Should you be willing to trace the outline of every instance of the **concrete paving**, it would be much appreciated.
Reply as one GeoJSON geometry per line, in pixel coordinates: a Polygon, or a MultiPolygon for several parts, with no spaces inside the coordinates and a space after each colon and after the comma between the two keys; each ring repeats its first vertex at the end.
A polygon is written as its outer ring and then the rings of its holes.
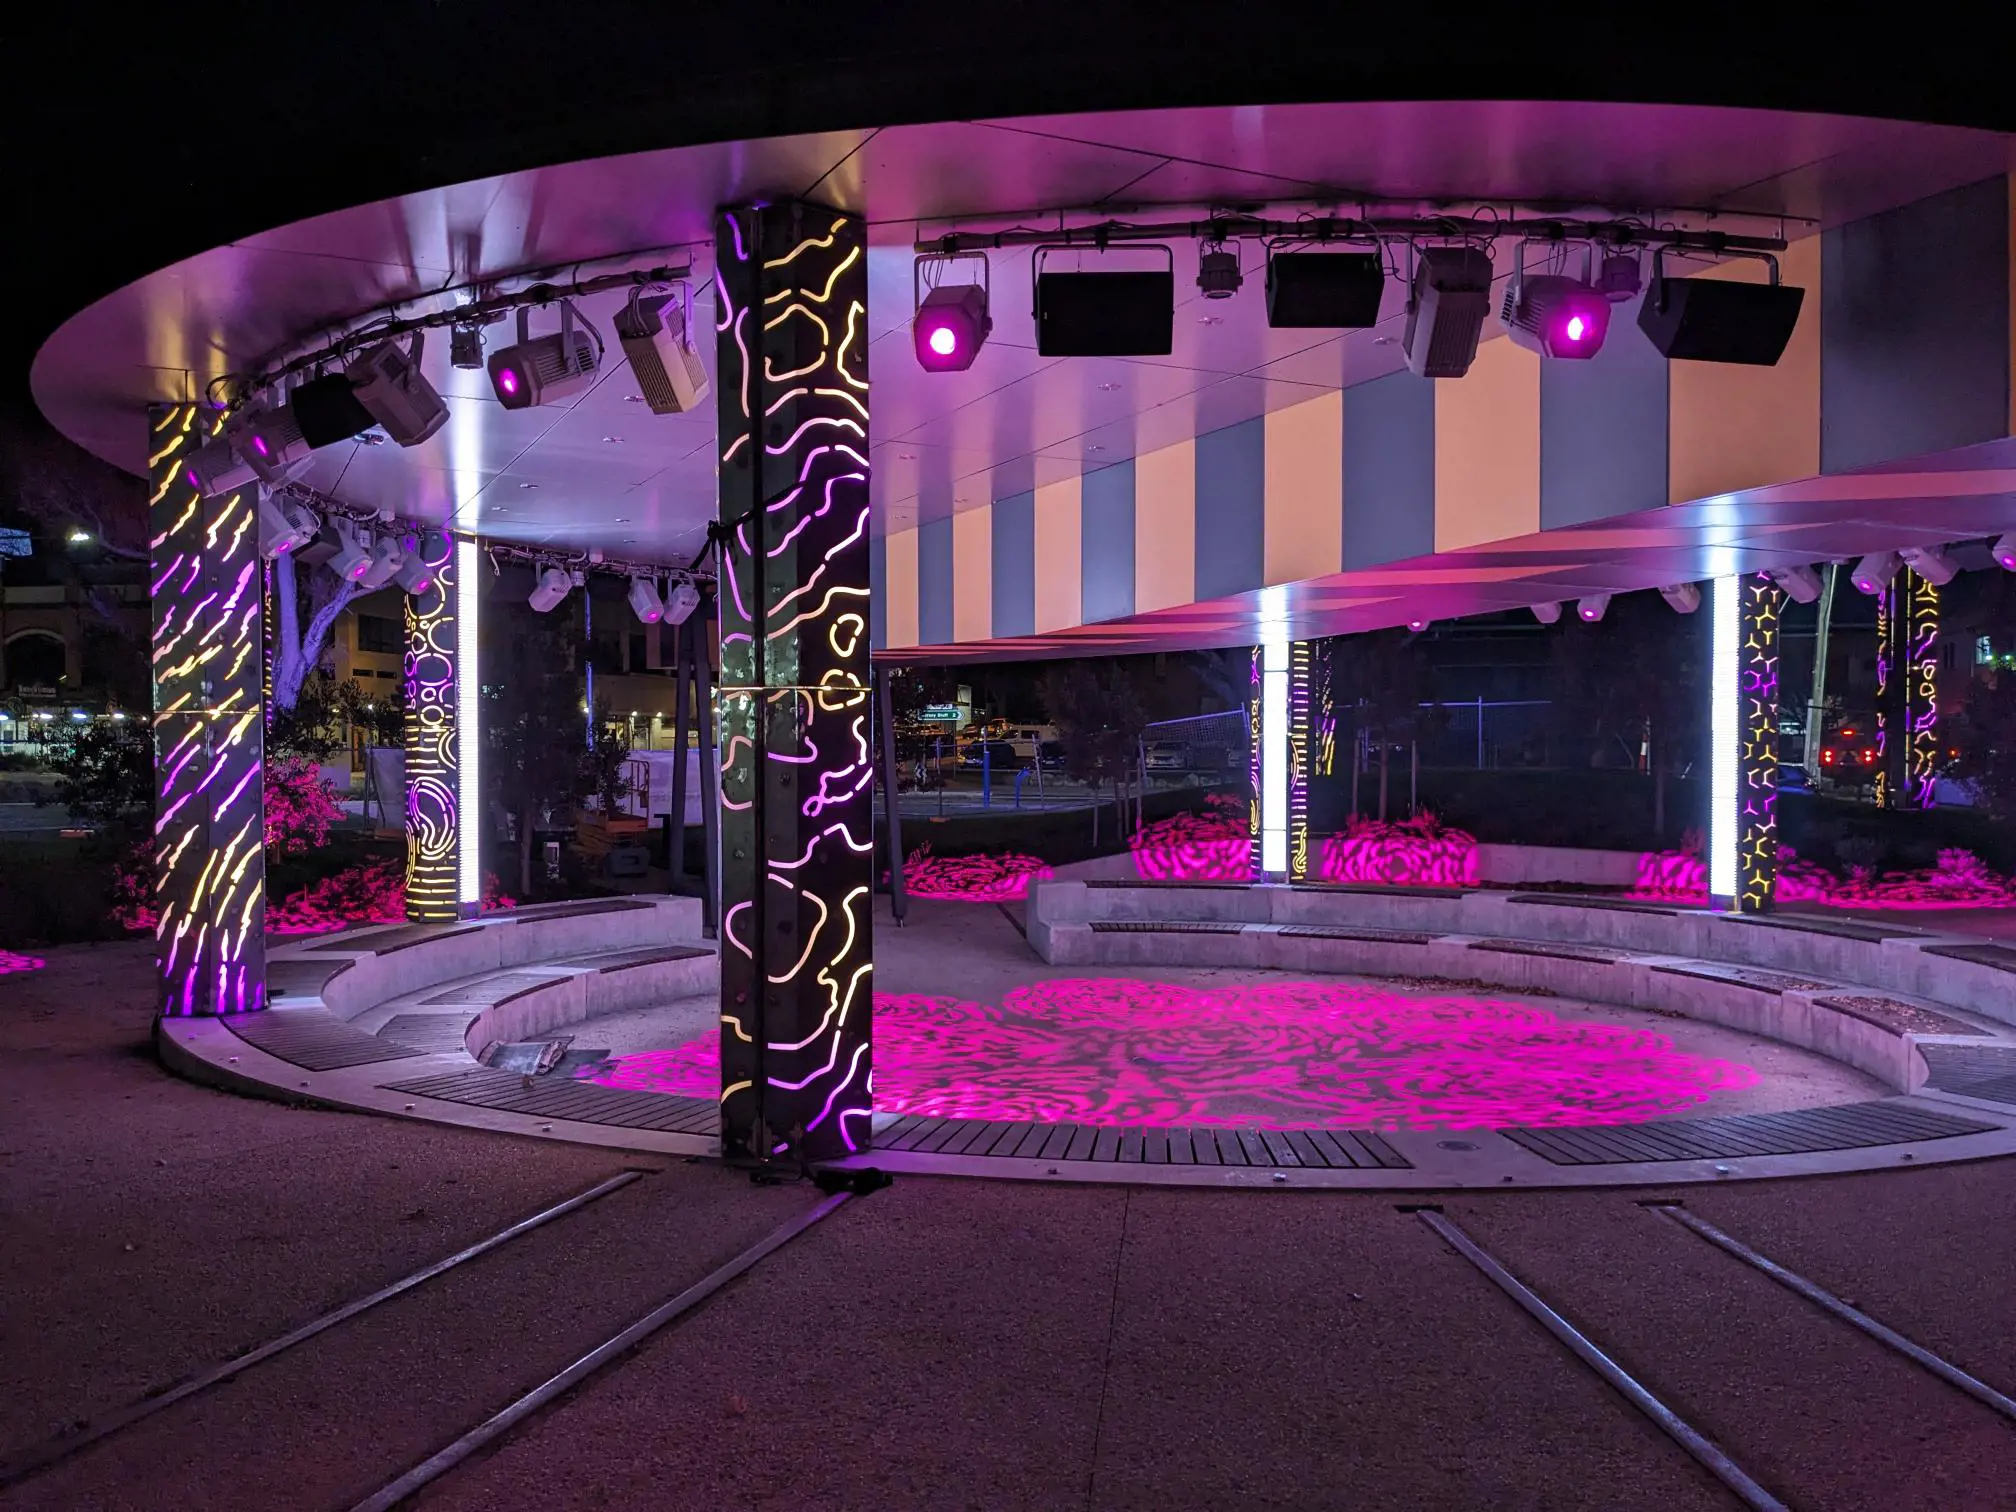
{"type": "MultiPolygon", "coordinates": [[[[905,1179],[849,1204],[614,1368],[418,1498],[416,1506],[499,1512],[910,1509],[1688,1509],[1730,1505],[1727,1495],[1386,1194],[1190,1191],[905,1179]]],[[[197,1369],[633,1162],[660,1173],[7,1493],[5,1508],[342,1508],[811,1200],[805,1188],[759,1189],[721,1168],[257,1103],[173,1081],[144,1055],[151,972],[144,950],[52,951],[49,971],[0,983],[0,1296],[0,1460],[52,1429],[197,1369]]],[[[1794,1507],[1994,1508],[2016,1481],[2016,1430],[1617,1192],[1459,1195],[1447,1209],[1710,1430],[1794,1507]]],[[[1704,1215],[1990,1379],[2016,1391],[2016,1290],[2006,1235],[2016,1224],[2016,1161],[1686,1192],[1704,1215]]]]}

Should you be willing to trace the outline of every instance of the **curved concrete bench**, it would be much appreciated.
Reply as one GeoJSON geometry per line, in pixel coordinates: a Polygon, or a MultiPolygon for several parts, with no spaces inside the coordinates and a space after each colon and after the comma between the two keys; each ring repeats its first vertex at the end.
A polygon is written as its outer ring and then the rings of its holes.
{"type": "Polygon", "coordinates": [[[1794,915],[1747,920],[1660,905],[1456,890],[1129,883],[1052,879],[1032,886],[1027,909],[1028,941],[1051,964],[1191,965],[1445,979],[1606,1002],[1704,1020],[1825,1054],[1871,1075],[1896,1092],[1913,1093],[1937,1080],[1926,1047],[1964,1046],[2007,1051],[2016,1070],[2016,988],[2016,950],[2006,968],[1968,955],[2002,948],[1911,931],[1794,915]]]}
{"type": "MultiPolygon", "coordinates": [[[[718,955],[702,938],[699,901],[691,898],[635,897],[527,908],[455,924],[374,926],[276,944],[268,960],[269,1010],[227,1019],[162,1020],[156,1031],[164,1061],[187,1076],[245,1092],[358,1109],[434,1116],[519,1132],[554,1132],[553,1115],[469,1112],[469,1097],[451,1096],[425,1113],[406,1084],[443,1076],[519,1088],[521,1078],[474,1064],[495,1043],[533,1038],[595,1015],[718,991],[718,955]]],[[[517,1100],[537,1111],[565,1096],[574,1084],[541,1078],[535,1094],[517,1100]]],[[[561,1137],[627,1142],[600,1127],[575,1127],[561,1137]]],[[[673,1133],[666,1148],[706,1148],[685,1133],[673,1133]]],[[[670,1114],[684,1114],[686,1100],[666,1098],[670,1114]]],[[[479,1108],[502,1106],[493,1096],[479,1108]]]]}

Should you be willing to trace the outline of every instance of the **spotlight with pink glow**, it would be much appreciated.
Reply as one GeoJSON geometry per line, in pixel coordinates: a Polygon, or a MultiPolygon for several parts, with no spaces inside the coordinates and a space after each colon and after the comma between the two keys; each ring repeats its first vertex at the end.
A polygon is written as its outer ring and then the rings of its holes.
{"type": "Polygon", "coordinates": [[[1581,280],[1555,275],[1525,275],[1509,284],[1501,316],[1514,343],[1556,359],[1592,359],[1604,344],[1611,306],[1603,294],[1581,280]]]}
{"type": "Polygon", "coordinates": [[[913,323],[913,338],[917,360],[926,371],[945,372],[969,369],[992,329],[986,289],[980,285],[971,283],[933,288],[919,304],[913,323]]]}
{"type": "MultiPolygon", "coordinates": [[[[1094,1126],[1352,1128],[1555,1126],[1633,1121],[1694,1111],[1720,1092],[1756,1083],[1751,1067],[1681,1052],[1664,1035],[1600,1022],[1563,1019],[1539,1007],[1449,996],[1412,997],[1370,984],[1298,982],[1204,988],[1124,978],[1054,980],[1012,989],[998,1006],[949,997],[900,994],[875,997],[878,1112],[988,1121],[1065,1121],[1094,1126]]],[[[612,1088],[713,1098],[720,1084],[718,1036],[707,1035],[672,1049],[617,1057],[576,1073],[581,1079],[612,1088]]]]}

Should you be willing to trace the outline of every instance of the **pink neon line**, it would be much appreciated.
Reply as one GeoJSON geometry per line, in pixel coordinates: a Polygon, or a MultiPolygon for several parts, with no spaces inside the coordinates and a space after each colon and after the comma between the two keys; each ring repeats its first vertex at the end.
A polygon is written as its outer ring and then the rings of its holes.
{"type": "Polygon", "coordinates": [[[829,1095],[819,1115],[807,1125],[808,1131],[819,1126],[833,1110],[833,1105],[841,1093],[851,1085],[862,1058],[869,1049],[868,1043],[864,1042],[857,1045],[847,1073],[829,1095]]]}
{"type": "Polygon", "coordinates": [[[150,590],[150,597],[159,597],[164,587],[186,560],[186,554],[178,554],[173,563],[169,566],[160,579],[153,584],[150,590]]]}
{"type": "Polygon", "coordinates": [[[774,446],[766,445],[765,450],[768,455],[781,456],[787,454],[808,430],[816,426],[827,425],[839,427],[849,430],[858,436],[865,436],[865,432],[860,424],[846,417],[817,416],[804,421],[782,444],[774,446]]]}

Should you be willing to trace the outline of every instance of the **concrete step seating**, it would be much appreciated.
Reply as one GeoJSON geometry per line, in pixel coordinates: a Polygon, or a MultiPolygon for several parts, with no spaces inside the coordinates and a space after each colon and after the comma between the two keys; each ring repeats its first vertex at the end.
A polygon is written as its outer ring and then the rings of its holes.
{"type": "Polygon", "coordinates": [[[1780,914],[1744,917],[1629,900],[1478,890],[1177,884],[1054,879],[1033,886],[1026,910],[1028,943],[1050,964],[1227,966],[1447,981],[1612,1003],[1702,1019],[1823,1053],[1872,1074],[1899,1094],[1927,1089],[2016,1108],[2016,950],[1975,939],[1827,915],[1780,914]]]}

